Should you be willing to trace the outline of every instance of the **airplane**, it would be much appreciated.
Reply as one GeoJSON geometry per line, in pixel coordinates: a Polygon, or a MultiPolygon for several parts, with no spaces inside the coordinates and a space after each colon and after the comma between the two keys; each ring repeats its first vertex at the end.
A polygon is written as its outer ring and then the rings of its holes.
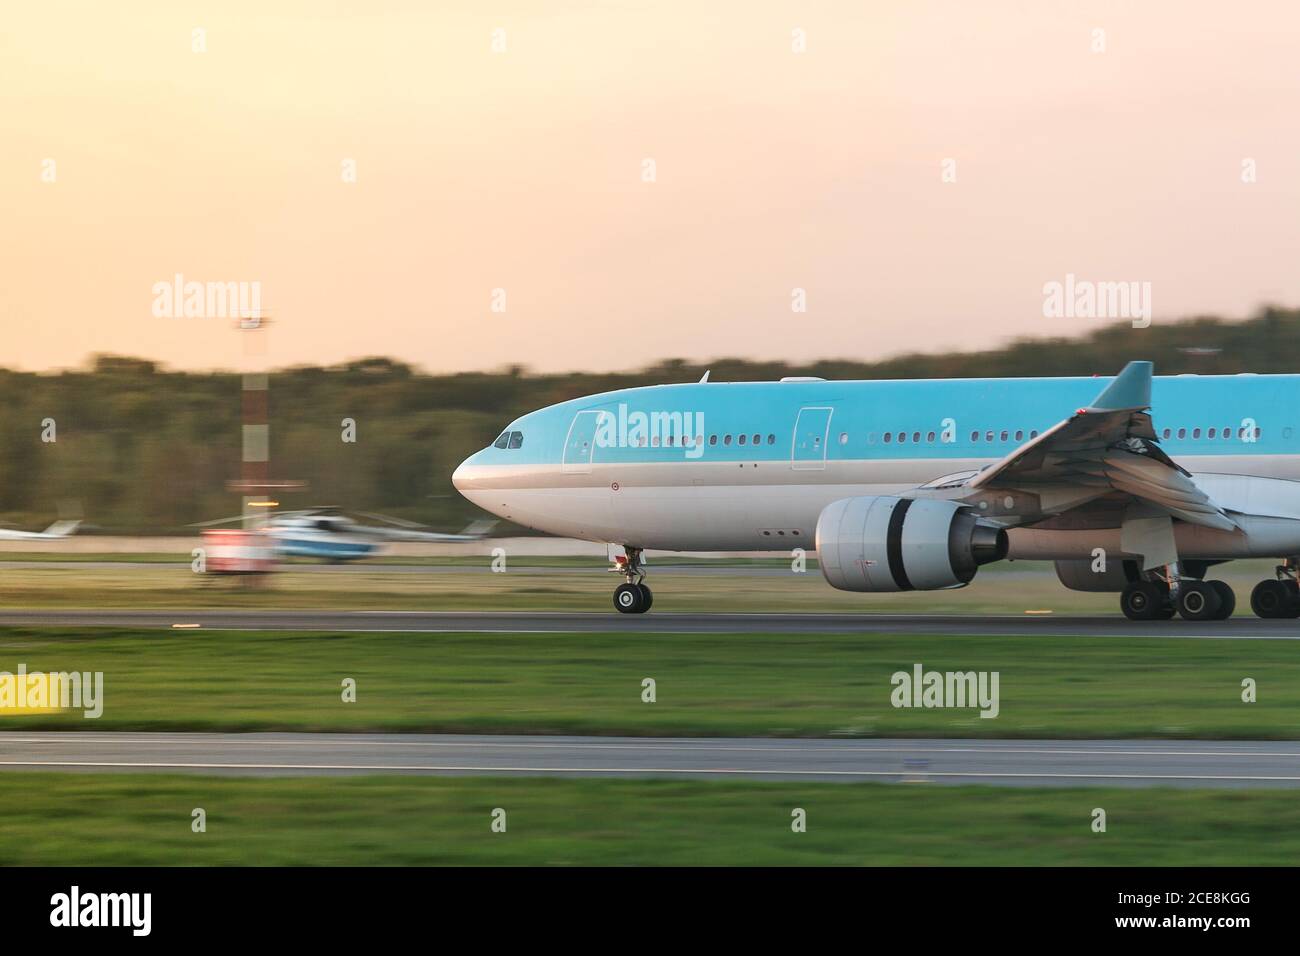
{"type": "Polygon", "coordinates": [[[46,530],[40,532],[24,531],[12,529],[0,529],[0,540],[54,540],[61,539],[71,536],[81,524],[81,520],[59,520],[50,525],[46,530]]]}
{"type": "MultiPolygon", "coordinates": [[[[306,510],[266,512],[267,522],[257,530],[274,539],[276,553],[281,556],[317,557],[333,562],[354,560],[375,555],[387,541],[423,541],[439,543],[469,542],[483,540],[497,521],[475,521],[459,534],[422,531],[417,523],[367,512],[356,512],[362,516],[396,525],[388,528],[358,523],[338,508],[320,507],[306,510]]],[[[243,515],[200,523],[195,527],[209,527],[243,520],[243,515]]]]}
{"type": "Polygon", "coordinates": [[[556,404],[522,416],[456,469],[451,481],[462,495],[491,514],[545,532],[623,547],[612,570],[622,575],[613,604],[622,613],[643,613],[653,605],[642,558],[645,549],[731,551],[815,549],[824,579],[836,589],[857,592],[940,590],[969,585],[980,566],[1004,559],[1050,560],[1066,588],[1119,593],[1122,612],[1131,619],[1225,619],[1235,611],[1236,597],[1227,583],[1207,578],[1209,568],[1233,559],[1271,557],[1282,562],[1251,594],[1251,608],[1259,617],[1300,617],[1300,375],[1154,376],[1151,361],[1133,361],[1109,381],[1093,377],[848,381],[795,377],[759,382],[670,384],[614,391],[556,404]]]}

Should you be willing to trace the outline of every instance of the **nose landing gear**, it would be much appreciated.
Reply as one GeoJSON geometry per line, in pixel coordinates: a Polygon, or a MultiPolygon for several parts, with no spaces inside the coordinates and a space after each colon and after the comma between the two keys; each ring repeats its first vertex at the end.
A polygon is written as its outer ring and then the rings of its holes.
{"type": "Polygon", "coordinates": [[[614,566],[609,569],[611,573],[623,574],[626,583],[617,586],[613,596],[614,607],[621,613],[632,614],[644,613],[650,609],[653,603],[653,595],[649,587],[644,583],[645,573],[641,559],[642,548],[625,547],[625,555],[615,557],[614,566]]]}

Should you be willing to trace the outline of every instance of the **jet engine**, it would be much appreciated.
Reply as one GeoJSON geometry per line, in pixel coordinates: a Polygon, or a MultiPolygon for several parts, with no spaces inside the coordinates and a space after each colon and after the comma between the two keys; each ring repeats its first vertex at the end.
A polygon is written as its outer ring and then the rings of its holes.
{"type": "Polygon", "coordinates": [[[816,543],[820,567],[827,582],[837,589],[861,592],[879,592],[940,589],[963,586],[973,579],[978,566],[1005,558],[1008,551],[1007,531],[973,514],[957,502],[935,499],[903,499],[885,496],[863,496],[834,501],[821,512],[816,529],[816,543]]]}

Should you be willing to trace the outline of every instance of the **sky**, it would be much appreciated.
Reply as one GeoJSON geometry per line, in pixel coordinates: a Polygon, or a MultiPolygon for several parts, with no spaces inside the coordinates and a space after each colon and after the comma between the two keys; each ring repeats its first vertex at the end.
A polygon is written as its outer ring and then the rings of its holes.
{"type": "Polygon", "coordinates": [[[148,357],[177,369],[327,363],[383,354],[441,373],[522,364],[541,371],[633,369],[664,358],[855,359],[995,346],[1014,338],[1085,334],[1107,316],[1045,314],[1045,283],[1147,282],[1154,324],[1198,313],[1244,318],[1262,304],[1300,305],[1300,7],[1289,3],[1140,2],[732,2],[513,0],[502,2],[144,2],[125,5],[45,1],[9,5],[0,46],[0,366],[36,370],[80,366],[95,352],[148,357]],[[255,284],[271,323],[254,347],[233,313],[169,314],[158,289],[180,274],[185,282],[255,284]]]}

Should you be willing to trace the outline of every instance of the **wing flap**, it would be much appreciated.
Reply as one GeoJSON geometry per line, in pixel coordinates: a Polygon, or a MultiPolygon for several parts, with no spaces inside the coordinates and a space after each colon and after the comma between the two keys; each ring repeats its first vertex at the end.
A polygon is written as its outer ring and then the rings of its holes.
{"type": "Polygon", "coordinates": [[[1026,485],[1064,485],[1093,489],[1112,489],[1153,505],[1184,521],[1222,530],[1235,530],[1239,526],[1191,479],[1190,474],[1162,451],[1149,413],[1152,369],[1151,362],[1131,362],[1101,393],[1093,403],[1037,436],[973,478],[967,486],[979,490],[1026,485]]]}

